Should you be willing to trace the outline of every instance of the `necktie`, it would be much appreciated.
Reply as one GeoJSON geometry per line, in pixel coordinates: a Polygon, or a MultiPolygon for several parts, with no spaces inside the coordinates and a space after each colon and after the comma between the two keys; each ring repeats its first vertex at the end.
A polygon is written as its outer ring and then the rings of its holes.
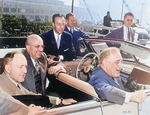
{"type": "Polygon", "coordinates": [[[70,28],[70,33],[73,34],[73,28],[70,28]]]}
{"type": "Polygon", "coordinates": [[[17,83],[17,87],[20,89],[19,83],[18,85],[17,83]]]}
{"type": "Polygon", "coordinates": [[[60,42],[60,37],[58,35],[57,40],[57,47],[59,50],[60,42]]]}
{"type": "Polygon", "coordinates": [[[42,89],[41,80],[40,70],[40,66],[37,60],[35,60],[35,69],[36,69],[34,78],[35,80],[35,85],[37,94],[38,93],[42,93],[42,89]]]}
{"type": "Polygon", "coordinates": [[[40,66],[37,60],[35,60],[35,68],[37,72],[37,74],[38,74],[40,70],[40,66]]]}
{"type": "Polygon", "coordinates": [[[130,42],[130,29],[128,27],[128,39],[130,42]]]}

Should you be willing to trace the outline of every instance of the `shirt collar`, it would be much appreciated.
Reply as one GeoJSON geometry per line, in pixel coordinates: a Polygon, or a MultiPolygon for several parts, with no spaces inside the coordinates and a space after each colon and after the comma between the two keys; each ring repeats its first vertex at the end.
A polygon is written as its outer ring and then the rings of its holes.
{"type": "Polygon", "coordinates": [[[17,87],[19,83],[15,82],[11,77],[6,75],[17,87]]]}
{"type": "MultiPolygon", "coordinates": [[[[127,32],[128,30],[128,29],[124,24],[124,28],[127,32]]],[[[129,29],[131,28],[130,26],[129,29]]]]}
{"type": "Polygon", "coordinates": [[[35,68],[35,59],[34,59],[31,57],[30,57],[32,62],[35,68]]]}
{"type": "Polygon", "coordinates": [[[70,32],[71,28],[67,26],[67,27],[70,32]]]}
{"type": "Polygon", "coordinates": [[[53,28],[54,32],[53,30],[55,38],[57,38],[57,36],[59,36],[59,37],[63,34],[59,34],[59,35],[56,33],[54,29],[53,28]]]}

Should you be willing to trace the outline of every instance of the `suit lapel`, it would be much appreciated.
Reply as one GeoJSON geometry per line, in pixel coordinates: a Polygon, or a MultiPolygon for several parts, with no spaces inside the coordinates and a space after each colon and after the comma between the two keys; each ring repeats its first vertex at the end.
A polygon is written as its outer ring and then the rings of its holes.
{"type": "Polygon", "coordinates": [[[44,65],[40,62],[39,61],[40,67],[41,76],[42,88],[43,94],[45,94],[45,77],[46,79],[45,75],[46,76],[45,72],[46,74],[44,67],[44,65]]]}
{"type": "Polygon", "coordinates": [[[27,70],[26,78],[25,79],[27,80],[25,80],[27,83],[29,89],[35,92],[36,92],[35,84],[34,77],[34,72],[35,68],[29,55],[27,52],[27,51],[24,53],[28,63],[27,70]],[[34,69],[33,70],[33,68],[34,68],[34,69]]]}
{"type": "Polygon", "coordinates": [[[123,32],[124,34],[123,30],[124,32],[123,25],[122,27],[119,33],[120,33],[120,37],[124,40],[124,35],[123,32]]]}
{"type": "Polygon", "coordinates": [[[2,77],[3,81],[4,82],[6,86],[4,86],[4,91],[5,91],[11,95],[21,95],[25,93],[25,92],[17,87],[7,76],[3,73],[1,77],[2,77]]]}
{"type": "MultiPolygon", "coordinates": [[[[54,48],[57,49],[57,45],[56,40],[54,34],[54,30],[52,30],[52,37],[50,43],[51,41],[54,46],[54,48]]],[[[56,50],[56,51],[57,51],[58,50],[56,50]]]]}
{"type": "Polygon", "coordinates": [[[134,37],[135,33],[133,29],[131,29],[131,34],[132,42],[134,42],[134,37]]]}

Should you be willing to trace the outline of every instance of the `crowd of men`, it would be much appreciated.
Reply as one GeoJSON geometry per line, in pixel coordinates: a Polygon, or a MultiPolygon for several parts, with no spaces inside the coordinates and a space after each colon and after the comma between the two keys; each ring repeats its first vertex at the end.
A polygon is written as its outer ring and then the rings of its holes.
{"type": "MultiPolygon", "coordinates": [[[[66,68],[63,62],[55,61],[53,60],[53,56],[57,56],[62,55],[64,61],[70,61],[74,59],[78,51],[77,41],[81,37],[86,39],[90,36],[78,28],[75,27],[75,15],[72,13],[68,13],[65,18],[63,15],[58,13],[53,15],[52,20],[53,29],[47,31],[40,35],[32,34],[27,37],[25,45],[26,49],[19,52],[10,52],[5,55],[3,61],[3,67],[4,69],[0,79],[0,114],[7,114],[11,113],[16,115],[20,113],[26,115],[37,115],[43,113],[43,114],[47,111],[42,107],[33,105],[27,106],[10,96],[23,95],[30,95],[39,96],[44,95],[47,97],[47,102],[56,105],[61,104],[68,105],[66,104],[76,103],[77,101],[71,98],[64,99],[58,96],[46,96],[47,94],[51,94],[53,91],[59,94],[55,88],[59,85],[56,81],[56,77],[59,72],[63,72],[66,73],[66,68]],[[49,59],[46,55],[50,55],[49,59]],[[50,85],[46,88],[46,84],[50,85]]],[[[145,91],[139,91],[132,93],[125,92],[119,76],[120,74],[120,68],[122,58],[119,49],[115,48],[108,48],[101,53],[100,58],[100,65],[95,69],[89,82],[95,89],[95,90],[100,97],[119,104],[127,103],[130,101],[139,102],[143,102],[146,97],[145,91]]],[[[113,38],[117,39],[118,35],[120,39],[127,40],[133,42],[132,33],[131,25],[133,20],[133,13],[126,13],[124,19],[124,24],[122,28],[113,31],[104,38],[113,38]],[[127,32],[130,32],[127,36],[127,32]]]]}

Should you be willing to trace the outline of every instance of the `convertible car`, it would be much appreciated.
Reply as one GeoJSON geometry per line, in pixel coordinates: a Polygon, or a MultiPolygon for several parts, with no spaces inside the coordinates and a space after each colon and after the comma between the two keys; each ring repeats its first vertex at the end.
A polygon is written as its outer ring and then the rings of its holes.
{"type": "MultiPolygon", "coordinates": [[[[129,91],[133,91],[137,90],[136,87],[139,84],[150,85],[150,49],[146,47],[140,45],[125,41],[115,40],[98,39],[96,38],[83,39],[81,38],[78,42],[79,50],[77,54],[76,53],[76,57],[77,58],[72,61],[66,62],[64,62],[67,68],[68,74],[62,73],[57,74],[57,80],[62,84],[65,86],[61,87],[62,95],[60,91],[60,95],[64,98],[70,97],[68,95],[78,101],[77,103],[65,106],[64,105],[58,106],[53,106],[46,109],[48,109],[46,114],[49,115],[57,114],[62,115],[118,115],[149,115],[150,113],[150,90],[145,90],[147,97],[143,103],[140,103],[130,102],[127,104],[119,105],[100,98],[96,93],[94,89],[88,82],[89,79],[94,68],[98,66],[98,59],[100,54],[102,50],[108,47],[118,47],[121,51],[122,56],[123,58],[123,62],[122,66],[121,75],[120,75],[125,82],[128,83],[129,91]],[[89,69],[85,70],[86,67],[89,67],[89,69]]],[[[22,42],[19,42],[19,46],[18,44],[11,46],[11,44],[5,42],[5,45],[1,44],[2,45],[0,51],[2,57],[1,56],[1,61],[2,63],[2,58],[7,52],[13,50],[19,50],[23,48],[24,48],[24,46],[20,44],[26,39],[22,37],[22,42]]],[[[17,39],[13,39],[11,43],[15,44],[17,39]]],[[[12,40],[4,40],[7,41],[7,42],[12,40]]]]}

